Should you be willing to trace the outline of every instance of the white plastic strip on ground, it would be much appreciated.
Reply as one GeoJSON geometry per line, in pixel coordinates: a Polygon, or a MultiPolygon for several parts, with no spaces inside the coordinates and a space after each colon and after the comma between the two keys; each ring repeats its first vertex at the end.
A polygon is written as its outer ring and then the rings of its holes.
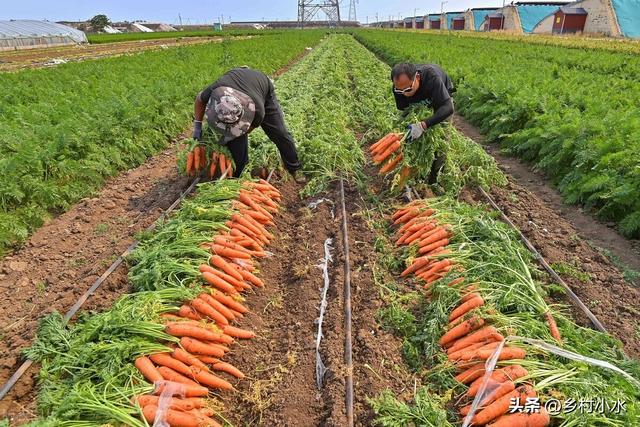
{"type": "Polygon", "coordinates": [[[525,343],[544,351],[557,355],[561,357],[589,364],[613,371],[623,376],[632,384],[640,389],[640,382],[628,373],[609,362],[584,356],[567,350],[540,340],[517,336],[508,336],[499,344],[485,364],[485,372],[482,383],[472,403],[471,408],[464,420],[462,427],[467,427],[471,425],[471,422],[486,395],[500,385],[491,380],[491,376],[497,363],[499,356],[507,341],[517,341],[525,343]]]}
{"type": "Polygon", "coordinates": [[[329,265],[332,261],[332,257],[331,253],[332,249],[332,238],[327,238],[324,243],[324,258],[322,258],[317,266],[323,271],[324,284],[321,293],[321,300],[319,310],[320,312],[317,321],[318,327],[316,341],[316,383],[319,390],[322,387],[323,379],[327,369],[322,360],[320,353],[320,345],[323,334],[322,333],[322,326],[327,304],[326,298],[330,282],[329,275],[329,265]]]}
{"type": "Polygon", "coordinates": [[[178,383],[167,381],[156,382],[156,388],[161,387],[162,391],[159,397],[157,409],[153,425],[153,427],[171,427],[167,420],[167,412],[170,408],[171,400],[173,396],[178,396],[180,399],[185,397],[184,387],[178,383]]]}

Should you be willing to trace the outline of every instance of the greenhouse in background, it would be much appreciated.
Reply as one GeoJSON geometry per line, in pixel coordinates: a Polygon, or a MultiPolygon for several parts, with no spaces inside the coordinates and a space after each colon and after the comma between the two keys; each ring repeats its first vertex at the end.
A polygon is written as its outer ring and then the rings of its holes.
{"type": "Polygon", "coordinates": [[[85,33],[68,26],[49,21],[27,20],[11,20],[7,21],[0,21],[0,51],[24,49],[43,48],[53,46],[69,45],[88,42],[85,33]]]}

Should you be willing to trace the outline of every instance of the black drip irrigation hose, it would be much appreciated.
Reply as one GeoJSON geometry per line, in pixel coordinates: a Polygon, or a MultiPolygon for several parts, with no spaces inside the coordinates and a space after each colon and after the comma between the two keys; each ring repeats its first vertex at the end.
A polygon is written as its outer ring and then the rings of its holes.
{"type": "MultiPolygon", "coordinates": [[[[124,261],[129,254],[135,249],[139,242],[134,241],[110,266],[91,286],[76,302],[63,317],[65,323],[71,319],[89,298],[104,282],[124,261]]],[[[31,366],[34,362],[30,359],[26,359],[23,363],[9,379],[0,389],[0,401],[6,396],[17,382],[31,366]]],[[[200,181],[201,177],[196,177],[189,186],[156,221],[144,230],[151,231],[175,209],[184,199],[188,195],[192,192],[200,181]]],[[[218,180],[225,179],[229,171],[227,170],[218,180]]],[[[275,170],[275,169],[272,169],[267,179],[269,182],[275,170]]]]}
{"type": "Polygon", "coordinates": [[[345,400],[347,419],[347,426],[352,427],[354,424],[354,417],[353,404],[354,400],[353,381],[352,339],[352,321],[351,298],[351,285],[350,268],[349,247],[347,213],[345,204],[344,183],[344,179],[340,179],[340,191],[342,215],[342,230],[344,249],[344,290],[345,324],[345,347],[344,360],[346,367],[346,393],[345,400]]]}

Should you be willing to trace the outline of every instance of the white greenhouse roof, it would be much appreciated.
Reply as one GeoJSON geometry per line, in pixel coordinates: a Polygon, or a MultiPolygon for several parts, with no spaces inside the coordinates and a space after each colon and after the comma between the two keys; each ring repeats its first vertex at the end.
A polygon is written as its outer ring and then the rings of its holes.
{"type": "Polygon", "coordinates": [[[46,37],[63,37],[68,38],[78,43],[87,42],[86,35],[81,31],[64,25],[49,21],[27,20],[0,20],[0,40],[7,39],[25,39],[37,37],[39,38],[46,37]]]}

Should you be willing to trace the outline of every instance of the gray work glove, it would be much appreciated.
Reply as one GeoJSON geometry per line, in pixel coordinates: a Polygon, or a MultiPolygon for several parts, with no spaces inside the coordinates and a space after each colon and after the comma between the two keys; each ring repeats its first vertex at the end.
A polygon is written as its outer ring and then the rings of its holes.
{"type": "Polygon", "coordinates": [[[194,120],[194,128],[192,138],[196,140],[201,141],[202,139],[202,121],[200,121],[194,120]]]}
{"type": "Polygon", "coordinates": [[[407,126],[407,138],[408,142],[412,142],[418,139],[423,135],[424,131],[425,131],[421,122],[418,123],[414,124],[412,124],[407,126]]]}

